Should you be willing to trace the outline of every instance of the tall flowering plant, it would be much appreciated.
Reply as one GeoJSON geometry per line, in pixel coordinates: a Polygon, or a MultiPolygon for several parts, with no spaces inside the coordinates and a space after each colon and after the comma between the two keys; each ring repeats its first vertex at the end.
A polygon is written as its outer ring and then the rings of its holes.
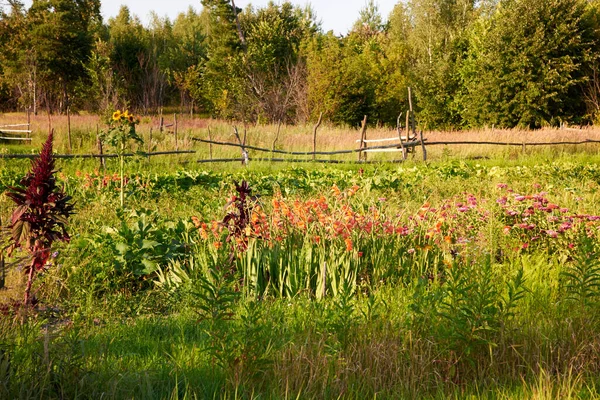
{"type": "Polygon", "coordinates": [[[24,269],[28,277],[24,299],[25,306],[30,305],[30,296],[32,284],[36,274],[44,269],[51,252],[52,244],[56,241],[69,241],[70,237],[66,229],[69,217],[73,212],[73,206],[70,202],[71,197],[67,195],[56,184],[54,161],[52,150],[53,134],[51,133],[43,146],[40,156],[33,161],[31,170],[20,182],[20,187],[10,187],[6,195],[17,205],[11,217],[9,255],[15,248],[22,248],[28,251],[32,257],[30,264],[24,269]]]}
{"type": "Polygon", "coordinates": [[[136,132],[136,125],[140,124],[140,119],[126,110],[122,113],[119,109],[113,113],[109,123],[109,128],[101,133],[101,140],[105,143],[112,147],[117,154],[119,159],[120,173],[120,206],[124,207],[124,174],[125,154],[129,145],[133,141],[142,144],[143,140],[136,132]]]}

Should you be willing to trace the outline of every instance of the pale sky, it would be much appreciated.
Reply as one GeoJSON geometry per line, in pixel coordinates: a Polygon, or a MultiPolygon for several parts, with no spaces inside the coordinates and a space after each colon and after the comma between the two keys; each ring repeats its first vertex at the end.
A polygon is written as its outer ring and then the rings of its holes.
{"type": "MultiPolygon", "coordinates": [[[[291,0],[291,3],[301,6],[311,4],[316,13],[317,17],[322,23],[322,27],[325,32],[332,30],[337,34],[346,34],[354,22],[358,19],[360,10],[365,7],[367,0],[291,0]]],[[[106,21],[117,14],[121,4],[127,5],[132,13],[137,15],[143,23],[147,23],[149,19],[149,12],[154,11],[160,16],[167,16],[172,20],[181,12],[185,12],[191,6],[198,11],[202,8],[200,0],[101,0],[103,17],[106,21]]],[[[385,22],[394,5],[400,0],[378,0],[379,10],[385,22]]],[[[235,0],[236,7],[244,9],[250,3],[256,8],[266,6],[270,0],[235,0]]],[[[26,0],[26,6],[30,6],[32,0],[26,0]]],[[[280,4],[284,1],[275,0],[273,3],[280,4]]]]}

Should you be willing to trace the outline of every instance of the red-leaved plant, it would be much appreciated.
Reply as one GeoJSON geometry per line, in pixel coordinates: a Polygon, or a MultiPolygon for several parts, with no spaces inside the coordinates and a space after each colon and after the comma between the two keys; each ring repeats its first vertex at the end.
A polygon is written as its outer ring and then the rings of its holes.
{"type": "Polygon", "coordinates": [[[51,252],[51,246],[56,241],[69,241],[70,238],[66,230],[68,218],[73,212],[73,205],[69,202],[72,198],[66,195],[56,184],[53,153],[52,154],[53,134],[52,131],[43,146],[39,157],[33,160],[31,170],[20,182],[21,187],[10,187],[7,196],[16,203],[16,207],[12,214],[10,229],[11,236],[8,250],[10,254],[15,248],[23,248],[31,254],[32,260],[24,270],[28,277],[24,298],[24,306],[29,306],[31,299],[31,288],[36,274],[44,269],[51,252]]]}

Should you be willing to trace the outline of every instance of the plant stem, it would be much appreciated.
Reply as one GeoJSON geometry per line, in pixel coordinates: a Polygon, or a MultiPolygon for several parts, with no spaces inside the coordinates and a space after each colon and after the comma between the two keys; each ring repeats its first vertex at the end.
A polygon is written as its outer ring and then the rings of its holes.
{"type": "Polygon", "coordinates": [[[28,275],[28,279],[25,291],[24,298],[24,306],[28,308],[30,301],[30,295],[35,269],[34,264],[35,266],[35,257],[30,266],[30,270],[28,275]]]}
{"type": "Polygon", "coordinates": [[[124,206],[124,144],[122,141],[121,145],[120,164],[120,205],[122,209],[124,206]]]}

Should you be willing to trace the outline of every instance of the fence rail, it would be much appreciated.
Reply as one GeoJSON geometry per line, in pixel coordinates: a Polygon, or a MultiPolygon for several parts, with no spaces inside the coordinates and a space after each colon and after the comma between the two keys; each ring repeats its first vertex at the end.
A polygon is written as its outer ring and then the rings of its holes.
{"type": "Polygon", "coordinates": [[[30,136],[32,132],[31,127],[29,110],[27,116],[27,123],[17,124],[10,124],[0,125],[0,134],[12,134],[14,133],[19,134],[23,134],[26,136],[6,136],[4,135],[0,136],[0,140],[7,141],[31,141],[30,136]],[[26,129],[11,129],[14,128],[19,128],[21,127],[26,127],[26,129]]]}
{"type": "MultiPolygon", "coordinates": [[[[404,147],[434,146],[471,145],[516,146],[524,147],[531,146],[552,146],[573,145],[600,144],[600,140],[592,139],[586,139],[578,141],[544,142],[507,142],[485,141],[434,141],[430,142],[425,140],[403,143],[404,147]]],[[[266,157],[241,157],[200,159],[192,161],[199,163],[219,163],[253,161],[276,162],[283,162],[345,164],[351,163],[358,164],[395,163],[401,163],[404,159],[392,160],[375,160],[371,161],[361,160],[349,160],[284,158],[266,157]]],[[[318,155],[339,155],[366,152],[365,148],[333,151],[316,151],[302,152],[263,148],[240,143],[223,142],[198,138],[191,138],[192,141],[215,145],[236,147],[246,151],[251,150],[268,153],[296,156],[314,157],[318,155]]],[[[127,157],[151,157],[167,155],[185,155],[198,154],[197,150],[177,150],[175,151],[140,152],[123,154],[127,157]]],[[[58,159],[94,159],[117,158],[119,154],[91,154],[55,154],[54,157],[58,159]]],[[[38,154],[0,154],[0,159],[34,159],[38,154]]],[[[394,151],[400,148],[399,144],[375,146],[368,147],[368,151],[394,151]]]]}

